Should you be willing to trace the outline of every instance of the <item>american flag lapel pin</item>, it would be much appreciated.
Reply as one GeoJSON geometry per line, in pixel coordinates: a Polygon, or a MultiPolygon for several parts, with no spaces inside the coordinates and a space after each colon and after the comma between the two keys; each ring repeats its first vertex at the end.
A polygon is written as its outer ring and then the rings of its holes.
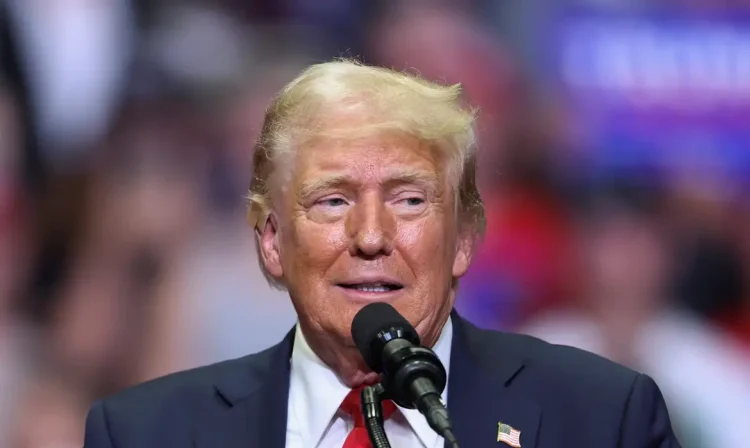
{"type": "Polygon", "coordinates": [[[501,422],[498,422],[497,442],[502,442],[512,447],[517,448],[521,448],[520,440],[521,432],[510,426],[501,422]]]}

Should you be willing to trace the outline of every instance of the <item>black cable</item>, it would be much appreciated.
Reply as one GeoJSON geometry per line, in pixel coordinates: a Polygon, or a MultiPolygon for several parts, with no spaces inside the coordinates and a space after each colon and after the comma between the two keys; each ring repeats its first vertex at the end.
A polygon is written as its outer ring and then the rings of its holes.
{"type": "Polygon", "coordinates": [[[391,448],[390,444],[383,428],[382,394],[384,390],[382,385],[378,384],[374,386],[368,386],[363,389],[361,393],[361,401],[362,411],[366,428],[373,448],[391,448]]]}
{"type": "MultiPolygon", "coordinates": [[[[392,448],[383,428],[382,400],[385,392],[383,385],[379,383],[374,386],[368,386],[363,389],[361,395],[362,411],[364,418],[366,428],[373,448],[392,448]]],[[[459,448],[459,445],[451,429],[446,428],[441,431],[442,436],[451,448],[459,448]]]]}
{"type": "Polygon", "coordinates": [[[375,418],[365,418],[365,424],[367,428],[371,443],[374,448],[392,448],[389,442],[382,426],[375,418]]]}

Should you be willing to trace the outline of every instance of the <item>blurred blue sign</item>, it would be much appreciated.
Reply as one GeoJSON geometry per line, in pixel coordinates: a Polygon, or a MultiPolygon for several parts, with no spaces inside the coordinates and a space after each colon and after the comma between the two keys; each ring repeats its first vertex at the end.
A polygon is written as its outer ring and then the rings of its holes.
{"type": "Polygon", "coordinates": [[[600,168],[665,168],[693,166],[698,168],[720,170],[730,175],[750,176],[750,20],[690,18],[677,15],[625,16],[576,12],[562,15],[546,47],[552,49],[550,71],[569,102],[568,106],[586,137],[585,142],[594,165],[600,168]]]}

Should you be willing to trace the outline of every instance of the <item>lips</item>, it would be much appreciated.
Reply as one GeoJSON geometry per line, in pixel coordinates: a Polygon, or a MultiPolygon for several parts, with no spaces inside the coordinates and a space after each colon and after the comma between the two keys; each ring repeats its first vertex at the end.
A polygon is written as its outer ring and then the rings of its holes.
{"type": "Polygon", "coordinates": [[[365,281],[361,282],[348,282],[338,283],[338,286],[347,289],[367,293],[382,293],[400,290],[404,286],[401,284],[396,282],[386,281],[365,281]]]}

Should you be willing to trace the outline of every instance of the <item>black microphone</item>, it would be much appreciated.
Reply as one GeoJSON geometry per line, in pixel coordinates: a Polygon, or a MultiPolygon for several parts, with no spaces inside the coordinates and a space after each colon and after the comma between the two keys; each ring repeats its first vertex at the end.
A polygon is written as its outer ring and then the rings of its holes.
{"type": "Polygon", "coordinates": [[[388,397],[401,407],[419,410],[433,429],[456,448],[458,445],[452,431],[452,427],[446,407],[442,400],[441,395],[446,385],[446,371],[436,354],[430,349],[420,346],[420,339],[412,325],[389,304],[377,302],[366,305],[354,317],[352,325],[352,335],[354,342],[369,368],[373,371],[380,374],[388,397]]]}

